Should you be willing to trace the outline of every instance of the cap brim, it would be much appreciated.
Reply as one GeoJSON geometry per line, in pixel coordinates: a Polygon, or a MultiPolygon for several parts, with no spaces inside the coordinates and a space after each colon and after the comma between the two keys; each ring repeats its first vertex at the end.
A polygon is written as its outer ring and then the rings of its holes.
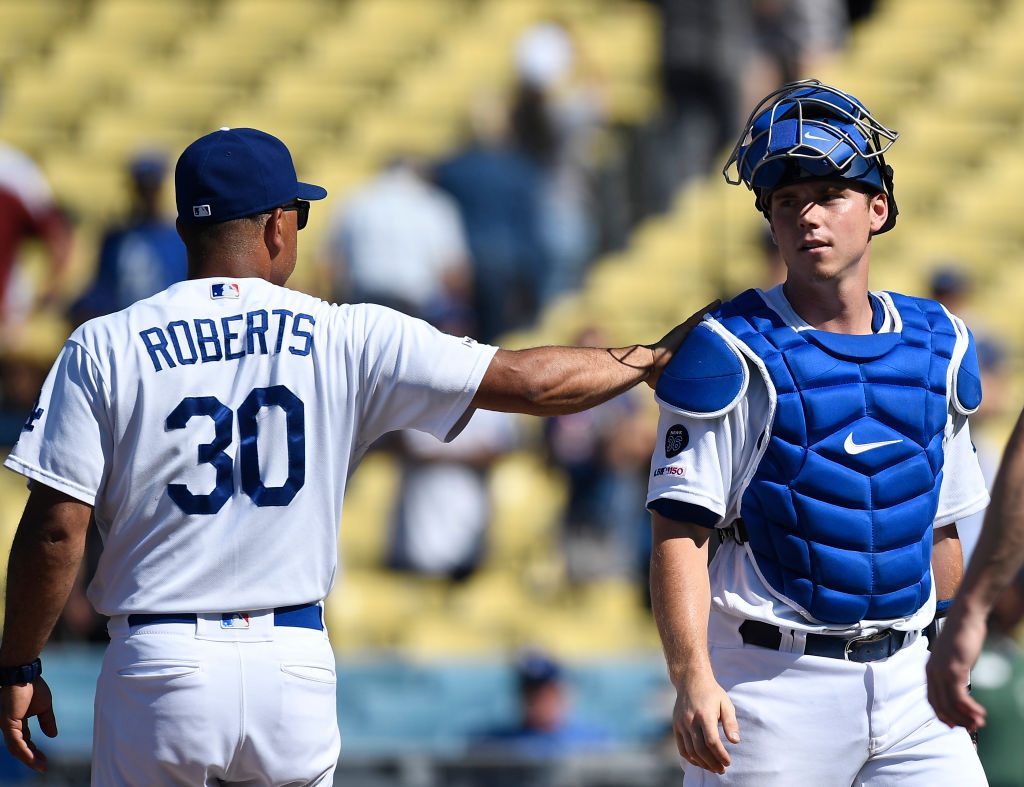
{"type": "Polygon", "coordinates": [[[301,182],[298,182],[298,189],[297,198],[305,200],[323,200],[328,194],[327,190],[320,186],[301,182]]]}

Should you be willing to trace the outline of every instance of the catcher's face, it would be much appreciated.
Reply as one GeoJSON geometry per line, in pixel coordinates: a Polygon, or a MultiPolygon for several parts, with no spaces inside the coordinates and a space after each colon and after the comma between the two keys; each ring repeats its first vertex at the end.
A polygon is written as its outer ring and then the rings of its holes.
{"type": "Polygon", "coordinates": [[[869,194],[840,180],[812,180],[784,186],[773,191],[769,199],[772,232],[791,276],[804,276],[818,280],[835,278],[858,266],[864,256],[872,234],[882,227],[888,214],[887,197],[883,194],[869,194]]]}

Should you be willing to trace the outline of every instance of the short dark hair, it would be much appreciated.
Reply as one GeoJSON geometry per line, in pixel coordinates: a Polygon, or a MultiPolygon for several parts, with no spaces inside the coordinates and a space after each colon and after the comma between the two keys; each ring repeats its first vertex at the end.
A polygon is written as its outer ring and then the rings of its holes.
{"type": "Polygon", "coordinates": [[[219,250],[241,245],[255,233],[262,232],[269,218],[270,213],[262,213],[222,222],[209,224],[192,224],[179,222],[178,229],[189,256],[190,263],[204,260],[219,250]]]}

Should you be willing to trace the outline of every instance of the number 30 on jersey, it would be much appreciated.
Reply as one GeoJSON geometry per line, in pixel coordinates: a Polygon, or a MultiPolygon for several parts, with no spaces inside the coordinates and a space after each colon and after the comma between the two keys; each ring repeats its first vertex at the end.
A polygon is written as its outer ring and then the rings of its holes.
{"type": "Polygon", "coordinates": [[[188,397],[182,400],[166,418],[166,430],[184,429],[193,417],[204,416],[213,420],[215,427],[214,441],[198,446],[198,463],[212,465],[216,471],[216,485],[209,494],[195,494],[185,484],[173,483],[168,485],[168,496],[187,514],[216,515],[235,491],[233,461],[226,451],[233,439],[233,423],[237,414],[240,441],[238,453],[242,491],[258,506],[287,506],[304,485],[305,472],[304,404],[286,385],[252,389],[235,414],[214,396],[188,397]],[[281,486],[269,487],[264,484],[260,474],[258,449],[259,411],[266,407],[279,407],[286,415],[288,477],[281,486]]]}

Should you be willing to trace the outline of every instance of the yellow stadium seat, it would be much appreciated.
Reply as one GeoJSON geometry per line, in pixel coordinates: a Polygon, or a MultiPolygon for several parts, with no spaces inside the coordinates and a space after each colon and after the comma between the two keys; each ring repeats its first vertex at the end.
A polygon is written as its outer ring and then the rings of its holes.
{"type": "Polygon", "coordinates": [[[325,604],[325,619],[332,634],[332,642],[338,650],[347,650],[380,647],[394,647],[414,619],[438,611],[444,588],[439,583],[378,571],[348,571],[343,573],[325,604]]]}
{"type": "Polygon", "coordinates": [[[412,619],[398,640],[399,646],[412,657],[422,659],[497,656],[507,651],[512,639],[497,626],[490,628],[482,628],[451,617],[447,614],[418,617],[412,619]]]}
{"type": "Polygon", "coordinates": [[[106,107],[92,112],[83,120],[79,135],[79,152],[85,161],[104,162],[115,168],[123,165],[138,150],[151,149],[166,151],[173,162],[184,147],[200,135],[214,129],[211,124],[181,124],[178,118],[159,118],[147,114],[141,115],[121,107],[106,107]]]}
{"type": "Polygon", "coordinates": [[[349,481],[345,499],[340,538],[341,559],[346,566],[378,567],[383,563],[389,523],[392,509],[398,493],[399,466],[392,456],[376,451],[365,458],[349,481]]]}
{"type": "Polygon", "coordinates": [[[128,99],[128,108],[135,114],[161,121],[170,120],[181,125],[207,125],[213,128],[218,115],[225,105],[237,100],[243,92],[238,86],[217,82],[191,81],[183,80],[175,73],[150,77],[136,84],[128,99]]]}
{"type": "Polygon", "coordinates": [[[121,169],[111,166],[106,162],[92,162],[76,155],[55,151],[48,154],[42,162],[43,169],[59,202],[69,207],[75,217],[88,221],[106,221],[122,217],[127,211],[129,195],[125,173],[121,169]]]}
{"type": "Polygon", "coordinates": [[[35,58],[47,43],[58,37],[63,30],[80,21],[80,9],[61,0],[6,0],[0,3],[0,65],[15,67],[35,58]]]}
{"type": "Polygon", "coordinates": [[[553,471],[543,465],[536,455],[524,452],[517,452],[505,456],[496,464],[491,474],[489,483],[494,514],[488,536],[488,565],[503,566],[514,565],[537,553],[557,553],[558,525],[565,502],[565,489],[563,480],[553,471]]]}
{"type": "Polygon", "coordinates": [[[242,29],[248,32],[266,31],[275,35],[284,34],[288,35],[303,34],[311,31],[335,15],[337,4],[321,0],[291,0],[284,6],[277,0],[223,0],[217,6],[216,21],[219,27],[230,29],[242,29]]]}

